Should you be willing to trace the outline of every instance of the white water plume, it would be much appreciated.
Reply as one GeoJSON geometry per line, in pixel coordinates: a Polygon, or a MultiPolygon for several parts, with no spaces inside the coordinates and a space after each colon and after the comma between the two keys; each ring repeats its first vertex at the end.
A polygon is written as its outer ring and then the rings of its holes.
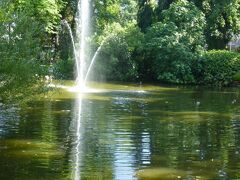
{"type": "Polygon", "coordinates": [[[74,180],[80,180],[80,172],[81,158],[81,154],[80,150],[81,146],[81,130],[82,108],[82,99],[81,95],[83,94],[78,94],[76,105],[76,110],[75,114],[76,118],[76,139],[75,144],[76,142],[75,151],[75,155],[74,176],[74,180]]]}
{"type": "MultiPolygon", "coordinates": [[[[72,44],[73,48],[74,56],[76,59],[77,55],[77,50],[76,50],[74,38],[71,28],[66,20],[64,20],[62,21],[64,25],[66,25],[67,28],[69,32],[72,44]]],[[[79,63],[76,63],[77,67],[77,71],[79,69],[78,64],[79,63]]]]}
{"type": "Polygon", "coordinates": [[[92,69],[92,67],[97,57],[99,52],[100,52],[104,42],[102,42],[100,46],[99,46],[92,59],[88,69],[84,80],[84,83],[85,85],[88,79],[88,77],[92,69]]]}
{"type": "Polygon", "coordinates": [[[85,76],[85,72],[86,72],[85,68],[86,64],[86,56],[87,44],[86,40],[89,34],[89,30],[90,16],[90,5],[89,0],[79,0],[78,5],[78,9],[76,21],[77,25],[76,30],[76,40],[78,41],[74,42],[77,44],[76,49],[77,54],[76,55],[77,73],[77,87],[82,88],[84,88],[85,84],[84,82],[85,76]]]}
{"type": "Polygon", "coordinates": [[[78,9],[76,19],[76,32],[75,39],[73,33],[70,26],[66,20],[61,21],[67,28],[69,32],[74,53],[74,57],[76,66],[76,88],[80,90],[79,91],[83,92],[86,88],[86,84],[88,79],[88,77],[91,71],[95,61],[103,45],[107,38],[104,40],[102,42],[94,54],[92,58],[88,67],[87,66],[86,67],[88,58],[87,57],[87,49],[89,48],[87,44],[87,38],[89,37],[90,21],[90,4],[88,0],[79,0],[78,5],[78,9]]]}

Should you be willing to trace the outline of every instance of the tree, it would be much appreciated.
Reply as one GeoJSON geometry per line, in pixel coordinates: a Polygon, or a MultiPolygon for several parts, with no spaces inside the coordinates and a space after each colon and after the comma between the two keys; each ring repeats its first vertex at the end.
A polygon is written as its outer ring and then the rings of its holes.
{"type": "Polygon", "coordinates": [[[137,12],[137,4],[135,0],[103,0],[105,1],[94,0],[93,3],[93,19],[94,23],[93,24],[95,27],[95,31],[99,32],[99,34],[103,32],[106,27],[112,24],[113,23],[118,23],[122,25],[123,26],[125,26],[135,20],[136,20],[137,12]]]}
{"type": "MultiPolygon", "coordinates": [[[[228,42],[233,38],[235,34],[239,34],[240,32],[240,13],[239,15],[240,7],[240,1],[238,0],[223,0],[219,1],[215,0],[189,0],[189,2],[193,2],[205,15],[206,19],[206,27],[205,34],[208,47],[208,49],[225,49],[228,42]]],[[[159,1],[158,2],[158,7],[156,11],[157,13],[158,20],[161,21],[162,19],[162,11],[168,9],[171,3],[175,1],[171,0],[161,0],[159,1]]]]}
{"type": "Polygon", "coordinates": [[[64,4],[62,0],[41,0],[35,1],[27,0],[21,1],[23,0],[17,0],[15,4],[14,4],[16,12],[17,11],[24,12],[25,15],[33,18],[37,21],[41,23],[46,32],[51,33],[56,33],[56,26],[58,25],[61,18],[60,12],[63,7],[64,4]]]}
{"type": "Polygon", "coordinates": [[[27,95],[31,95],[42,90],[42,79],[45,74],[45,71],[42,65],[46,65],[46,58],[50,59],[48,55],[54,43],[52,36],[57,34],[57,25],[59,24],[60,18],[59,10],[61,5],[60,1],[47,0],[35,1],[26,0],[24,1],[8,1],[2,0],[0,4],[0,50],[1,48],[0,54],[1,58],[0,63],[0,84],[1,98],[7,97],[5,98],[23,97],[27,95]]]}
{"type": "Polygon", "coordinates": [[[154,10],[156,6],[156,4],[154,0],[140,0],[138,2],[139,4],[139,8],[137,17],[138,21],[138,25],[142,32],[146,32],[146,29],[151,26],[154,20],[154,10]]]}
{"type": "Polygon", "coordinates": [[[162,11],[168,9],[169,8],[171,4],[174,0],[159,0],[158,3],[157,11],[156,9],[158,19],[161,21],[161,20],[162,16],[161,18],[162,11]]]}
{"type": "Polygon", "coordinates": [[[240,1],[238,0],[223,0],[219,1],[215,0],[193,0],[197,7],[201,9],[204,13],[206,18],[207,24],[205,33],[208,46],[208,49],[222,49],[226,48],[226,44],[232,39],[235,34],[239,34],[240,32],[240,1]]]}
{"type": "Polygon", "coordinates": [[[28,17],[21,15],[21,18],[17,18],[17,20],[14,20],[15,24],[10,24],[10,31],[9,33],[7,24],[3,23],[3,26],[0,27],[0,36],[1,34],[0,43],[0,57],[1,55],[0,64],[0,89],[1,99],[10,99],[12,100],[16,98],[19,99],[25,98],[36,93],[42,92],[43,88],[41,79],[45,73],[43,66],[42,67],[39,60],[39,56],[41,53],[41,46],[40,39],[36,38],[39,26],[36,22],[32,22],[28,17]]]}
{"type": "Polygon", "coordinates": [[[194,65],[196,65],[199,55],[204,48],[205,43],[204,38],[204,32],[205,20],[204,15],[201,11],[197,9],[195,5],[185,0],[178,0],[171,4],[169,9],[163,11],[163,18],[162,22],[155,23],[146,33],[146,38],[147,60],[151,59],[153,62],[153,72],[157,80],[174,83],[195,83],[194,74],[194,65]]]}

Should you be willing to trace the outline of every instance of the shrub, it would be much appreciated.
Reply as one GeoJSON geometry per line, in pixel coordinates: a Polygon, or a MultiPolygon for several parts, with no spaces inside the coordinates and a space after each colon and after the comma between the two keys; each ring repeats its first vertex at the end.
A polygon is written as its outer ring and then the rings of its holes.
{"type": "Polygon", "coordinates": [[[237,74],[240,70],[240,57],[239,53],[226,51],[227,50],[212,50],[207,52],[206,52],[203,57],[203,78],[202,82],[205,84],[209,84],[217,86],[225,86],[229,85],[234,81],[234,77],[236,78],[237,74]]]}

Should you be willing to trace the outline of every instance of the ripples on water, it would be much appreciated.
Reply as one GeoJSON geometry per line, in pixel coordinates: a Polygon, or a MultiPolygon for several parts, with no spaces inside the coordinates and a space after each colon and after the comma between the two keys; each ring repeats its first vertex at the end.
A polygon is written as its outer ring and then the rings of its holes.
{"type": "Polygon", "coordinates": [[[33,101],[26,107],[19,108],[0,105],[0,179],[74,179],[77,170],[80,179],[118,179],[122,180],[133,179],[240,179],[240,125],[239,94],[238,90],[230,89],[220,91],[180,88],[167,88],[151,87],[151,89],[133,89],[124,87],[124,90],[110,90],[87,94],[82,97],[82,111],[80,121],[79,134],[77,134],[79,115],[79,104],[70,93],[61,93],[55,97],[41,101],[33,101]]]}

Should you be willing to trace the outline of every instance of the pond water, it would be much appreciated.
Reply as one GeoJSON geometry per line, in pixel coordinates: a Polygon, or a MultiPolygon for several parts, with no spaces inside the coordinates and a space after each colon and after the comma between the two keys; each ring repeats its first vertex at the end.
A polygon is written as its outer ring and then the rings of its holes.
{"type": "Polygon", "coordinates": [[[219,90],[189,87],[170,87],[143,85],[91,84],[96,90],[86,93],[80,97],[74,92],[69,92],[65,89],[59,89],[42,100],[32,101],[23,107],[0,105],[0,179],[7,180],[54,179],[117,179],[121,180],[136,179],[227,179],[240,179],[240,107],[239,90],[231,88],[219,90]]]}

